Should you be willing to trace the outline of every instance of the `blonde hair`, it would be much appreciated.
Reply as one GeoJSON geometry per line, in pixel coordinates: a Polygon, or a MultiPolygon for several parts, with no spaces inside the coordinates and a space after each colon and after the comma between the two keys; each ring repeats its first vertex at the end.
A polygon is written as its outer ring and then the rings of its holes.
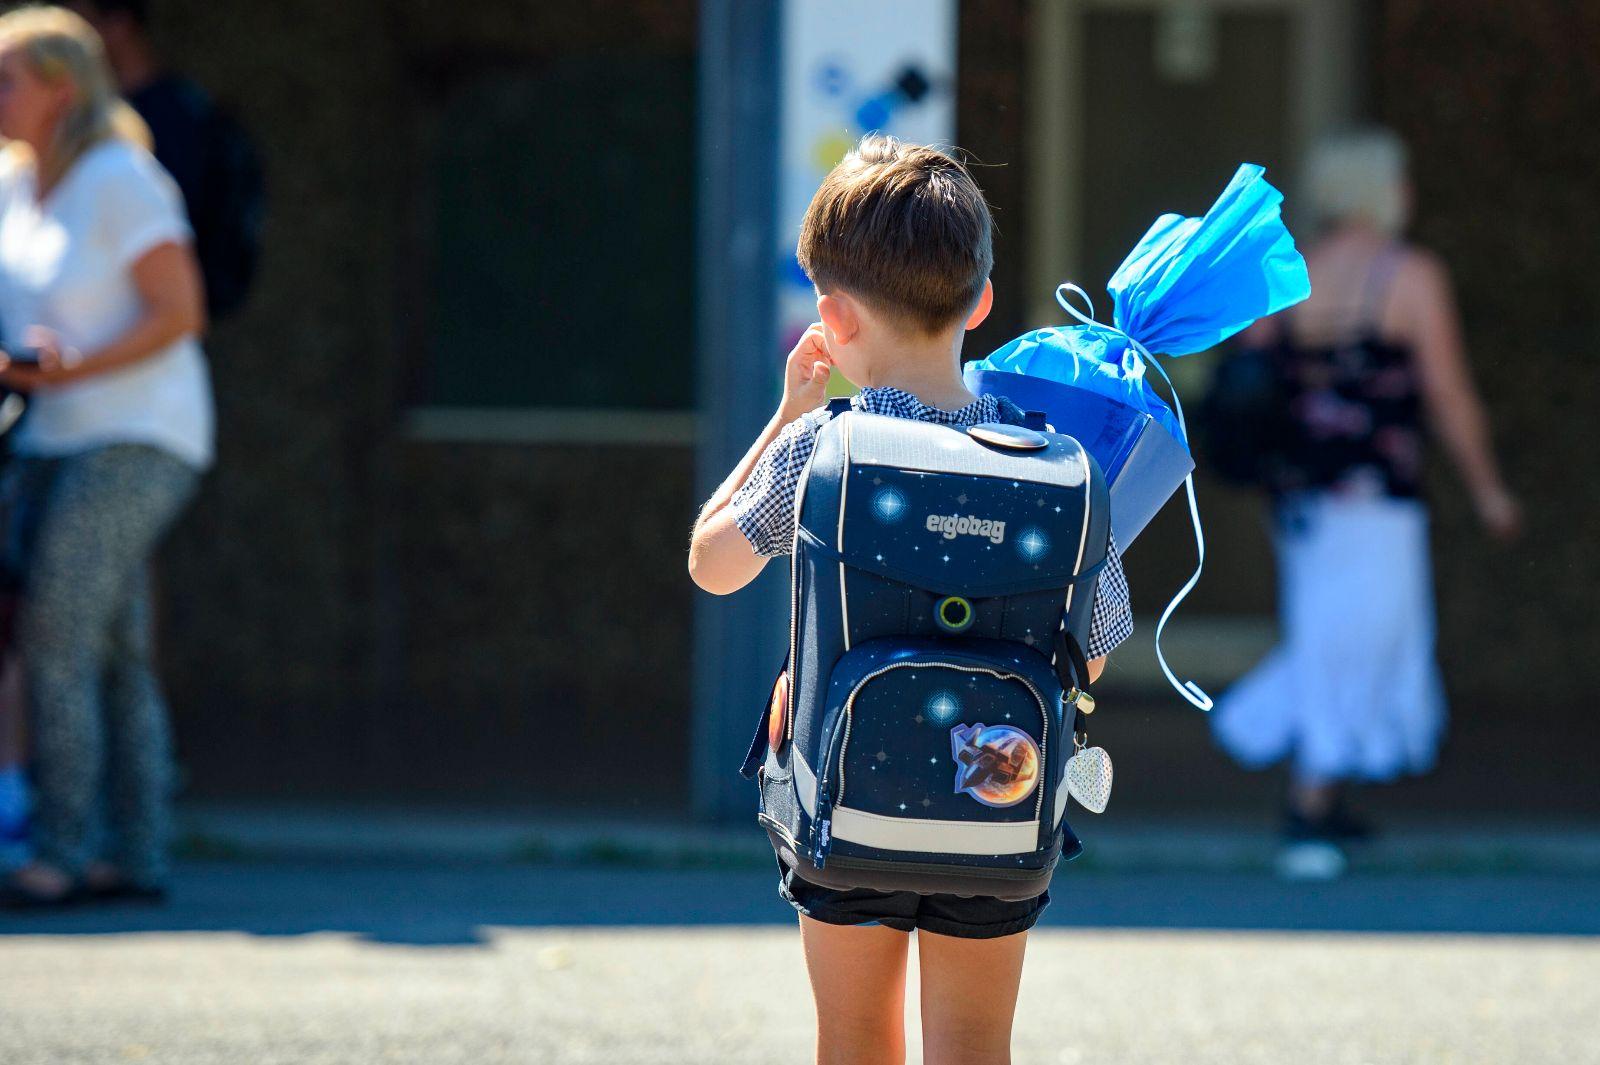
{"type": "MultiPolygon", "coordinates": [[[[41,182],[57,179],[87,150],[105,139],[120,138],[150,149],[152,141],[147,125],[117,93],[101,40],[88,21],[68,10],[53,6],[29,6],[0,15],[0,50],[17,48],[34,74],[49,85],[67,82],[72,88],[72,101],[58,123],[51,146],[37,162],[41,182]]],[[[13,142],[6,149],[22,147],[13,142]]]]}
{"type": "Polygon", "coordinates": [[[1354,221],[1364,222],[1390,236],[1398,236],[1408,222],[1405,184],[1407,169],[1407,150],[1397,134],[1380,127],[1366,127],[1328,136],[1316,144],[1309,155],[1305,169],[1306,200],[1316,225],[1324,229],[1354,221]]]}

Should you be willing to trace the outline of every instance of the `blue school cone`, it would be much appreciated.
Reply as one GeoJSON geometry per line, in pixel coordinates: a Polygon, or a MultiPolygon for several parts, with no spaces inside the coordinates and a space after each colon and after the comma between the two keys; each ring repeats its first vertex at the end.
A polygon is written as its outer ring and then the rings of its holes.
{"type": "Polygon", "coordinates": [[[1311,290],[1305,264],[1280,216],[1282,194],[1264,179],[1264,167],[1243,163],[1214,205],[1200,218],[1163,214],[1122,262],[1106,286],[1113,299],[1112,324],[1097,322],[1088,295],[1076,284],[1059,285],[1055,297],[1076,324],[1033,330],[965,368],[967,384],[975,393],[1004,395],[1026,409],[1043,410],[1050,425],[1075,437],[1095,456],[1111,486],[1112,527],[1124,549],[1181,485],[1185,488],[1197,547],[1197,568],[1164,609],[1154,633],[1157,658],[1165,677],[1184,698],[1201,710],[1210,710],[1213,700],[1193,681],[1179,681],[1161,651],[1161,636],[1172,613],[1197,584],[1204,566],[1204,541],[1193,482],[1193,462],[1181,403],[1154,351],[1178,357],[1210,348],[1264,317],[1306,299],[1311,290]],[[1158,395],[1145,374],[1151,368],[1165,380],[1173,398],[1171,407],[1158,395]],[[1087,312],[1072,304],[1070,295],[1082,297],[1087,312]]]}

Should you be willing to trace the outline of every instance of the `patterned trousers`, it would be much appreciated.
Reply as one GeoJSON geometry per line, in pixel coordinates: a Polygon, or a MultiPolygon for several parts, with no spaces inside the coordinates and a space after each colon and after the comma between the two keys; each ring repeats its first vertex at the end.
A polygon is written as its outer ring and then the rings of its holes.
{"type": "Polygon", "coordinates": [[[133,881],[155,887],[166,877],[173,764],[167,707],[152,663],[149,562],[157,542],[194,493],[200,473],[164,450],[144,445],[114,444],[59,458],[17,457],[6,466],[7,560],[23,584],[18,636],[29,708],[35,772],[35,850],[38,858],[77,876],[97,854],[97,821],[103,807],[107,818],[104,854],[133,881]]]}

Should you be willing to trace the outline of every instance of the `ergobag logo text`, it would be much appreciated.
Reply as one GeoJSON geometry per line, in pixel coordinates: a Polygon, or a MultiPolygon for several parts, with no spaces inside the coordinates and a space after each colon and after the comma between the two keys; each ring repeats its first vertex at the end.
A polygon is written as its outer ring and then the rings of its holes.
{"type": "Polygon", "coordinates": [[[952,540],[958,535],[976,535],[986,537],[994,544],[1001,544],[1004,540],[1006,522],[992,519],[981,519],[972,515],[943,515],[932,513],[927,516],[926,527],[928,531],[942,533],[945,539],[952,540]]]}

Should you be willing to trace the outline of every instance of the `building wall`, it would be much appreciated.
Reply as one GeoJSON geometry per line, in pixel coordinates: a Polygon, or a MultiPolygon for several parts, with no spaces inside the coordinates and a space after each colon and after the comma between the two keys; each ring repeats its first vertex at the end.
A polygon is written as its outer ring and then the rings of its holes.
{"type": "Polygon", "coordinates": [[[1594,651],[1600,637],[1594,590],[1600,586],[1600,491],[1596,491],[1595,421],[1586,408],[1600,392],[1600,300],[1595,299],[1600,268],[1600,199],[1599,85],[1592,65],[1600,50],[1600,6],[1578,2],[1515,3],[1510,0],[1461,0],[1444,7],[1419,0],[1388,0],[1379,7],[1375,53],[1378,115],[1407,138],[1416,188],[1416,238],[1442,255],[1454,275],[1474,373],[1486,399],[1509,480],[1527,507],[1527,535],[1515,548],[1496,547],[1481,535],[1458,482],[1437,462],[1432,488],[1442,647],[1457,714],[1497,716],[1508,735],[1529,731],[1560,737],[1558,772],[1579,774],[1571,752],[1600,736],[1590,704],[1600,670],[1594,651]]]}
{"type": "MultiPolygon", "coordinates": [[[[236,109],[262,145],[273,199],[262,276],[252,304],[208,341],[220,404],[220,464],[162,556],[163,649],[183,758],[195,793],[494,797],[682,806],[686,792],[691,594],[680,556],[693,511],[692,456],[687,447],[450,444],[412,439],[403,430],[415,355],[417,87],[442,71],[490,63],[535,63],[573,49],[690,56],[697,34],[693,0],[569,3],[289,0],[221,9],[193,0],[156,2],[156,33],[174,60],[236,109]],[[615,776],[554,769],[564,755],[629,767],[615,776]]],[[[1600,16],[1584,4],[1384,0],[1371,18],[1375,107],[1415,148],[1419,238],[1445,255],[1457,277],[1474,364],[1531,523],[1525,544],[1509,551],[1484,543],[1456,486],[1442,471],[1435,487],[1442,648],[1458,719],[1498,715],[1507,736],[1533,728],[1522,757],[1583,783],[1563,741],[1595,734],[1585,699],[1600,625],[1588,594],[1600,576],[1591,546],[1600,521],[1582,402],[1596,394],[1596,261],[1594,189],[1600,185],[1599,91],[1587,65],[1600,49],[1600,16]]],[[[973,154],[997,217],[996,310],[969,348],[986,352],[1025,326],[1027,0],[970,0],[962,5],[957,140],[973,154]]],[[[1483,810],[1493,799],[1463,788],[1461,803],[1483,810]]],[[[1263,572],[1249,601],[1270,602],[1263,572]]],[[[1496,751],[1474,747],[1486,770],[1496,751]]]]}
{"type": "MultiPolygon", "coordinates": [[[[692,452],[680,445],[571,447],[418,441],[404,431],[417,357],[418,136],[425,87],[445,75],[583,53],[693,57],[696,27],[692,0],[591,4],[310,2],[228,7],[172,0],[153,5],[154,31],[173,62],[233,108],[260,142],[272,200],[259,285],[248,308],[207,340],[219,398],[219,466],[162,555],[165,669],[191,792],[241,795],[419,795],[682,803],[685,789],[690,594],[680,554],[692,515],[692,452]],[[601,759],[625,773],[583,772],[601,759]]],[[[582,358],[583,351],[533,344],[526,358],[582,358]]]]}
{"type": "Polygon", "coordinates": [[[219,461],[194,509],[177,529],[163,556],[164,652],[183,761],[196,788],[296,790],[306,782],[338,780],[349,760],[352,708],[364,706],[369,689],[370,569],[364,562],[372,522],[370,441],[379,435],[391,392],[384,354],[391,346],[392,224],[385,189],[390,181],[382,154],[362,149],[393,139],[393,114],[386,106],[396,71],[392,44],[372,27],[383,5],[362,0],[333,6],[308,0],[231,7],[223,19],[215,5],[177,1],[153,5],[154,31],[176,66],[202,82],[237,112],[259,142],[272,199],[259,282],[249,306],[206,341],[218,397],[219,461]]]}

